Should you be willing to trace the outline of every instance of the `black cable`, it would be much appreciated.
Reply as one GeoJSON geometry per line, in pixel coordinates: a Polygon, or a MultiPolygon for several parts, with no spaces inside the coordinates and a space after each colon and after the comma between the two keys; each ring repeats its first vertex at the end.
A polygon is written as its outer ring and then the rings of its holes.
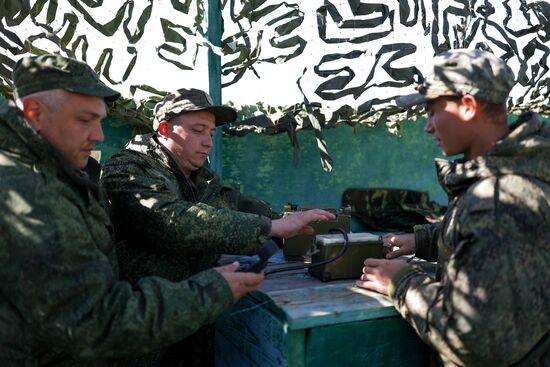
{"type": "Polygon", "coordinates": [[[316,263],[304,264],[293,266],[284,267],[266,271],[265,276],[272,274],[281,272],[294,270],[307,269],[320,266],[325,265],[338,259],[344,255],[347,250],[349,246],[349,239],[347,233],[343,230],[339,228],[333,228],[327,232],[332,233],[338,232],[342,234],[344,238],[344,243],[337,254],[330,258],[316,263]]]}

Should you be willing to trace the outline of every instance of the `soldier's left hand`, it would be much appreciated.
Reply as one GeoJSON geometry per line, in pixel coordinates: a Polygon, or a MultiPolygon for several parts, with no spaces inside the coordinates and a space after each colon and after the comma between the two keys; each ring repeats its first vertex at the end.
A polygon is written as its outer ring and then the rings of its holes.
{"type": "Polygon", "coordinates": [[[224,278],[226,280],[233,295],[233,301],[235,302],[248,293],[257,289],[259,285],[264,278],[264,273],[236,272],[239,266],[239,262],[234,262],[227,265],[214,268],[214,270],[218,271],[224,278]]]}
{"type": "Polygon", "coordinates": [[[364,263],[363,272],[360,278],[356,283],[357,286],[363,288],[372,290],[380,293],[386,295],[388,294],[388,287],[392,278],[402,267],[407,266],[407,262],[400,260],[388,260],[367,258],[364,263]]]}

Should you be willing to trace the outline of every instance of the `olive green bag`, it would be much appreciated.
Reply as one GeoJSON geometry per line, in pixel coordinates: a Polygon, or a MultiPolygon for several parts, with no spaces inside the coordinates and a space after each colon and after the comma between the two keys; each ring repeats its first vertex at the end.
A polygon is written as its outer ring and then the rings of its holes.
{"type": "Polygon", "coordinates": [[[446,208],[433,201],[430,201],[428,192],[424,192],[405,189],[385,188],[349,188],[343,193],[342,204],[351,206],[351,215],[359,220],[366,230],[370,230],[388,232],[398,231],[409,232],[413,232],[413,226],[419,224],[424,224],[438,221],[442,218],[446,208]]]}

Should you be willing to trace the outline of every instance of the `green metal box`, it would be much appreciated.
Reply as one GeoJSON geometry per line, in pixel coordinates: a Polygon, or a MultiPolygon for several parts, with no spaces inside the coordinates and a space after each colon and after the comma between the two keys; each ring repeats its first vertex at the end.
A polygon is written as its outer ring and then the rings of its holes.
{"type": "MultiPolygon", "coordinates": [[[[328,234],[330,229],[339,228],[346,232],[351,232],[351,206],[346,206],[337,211],[334,209],[323,209],[336,214],[336,220],[326,221],[316,221],[309,224],[315,229],[315,234],[309,235],[301,235],[290,238],[283,241],[284,244],[283,253],[286,259],[300,261],[308,261],[309,259],[308,253],[313,245],[315,239],[315,235],[322,234],[328,234]]],[[[300,210],[308,210],[305,208],[298,209],[297,206],[285,205],[284,210],[285,214],[291,213],[300,210]]]]}
{"type": "MultiPolygon", "coordinates": [[[[323,281],[328,281],[338,279],[359,278],[362,273],[363,264],[366,258],[383,258],[383,241],[381,236],[369,233],[348,233],[349,246],[346,252],[338,259],[325,265],[314,267],[309,269],[309,273],[323,281]]],[[[315,236],[314,250],[312,254],[312,263],[319,262],[328,259],[337,255],[344,243],[344,238],[342,234],[325,234],[315,236]]]]}

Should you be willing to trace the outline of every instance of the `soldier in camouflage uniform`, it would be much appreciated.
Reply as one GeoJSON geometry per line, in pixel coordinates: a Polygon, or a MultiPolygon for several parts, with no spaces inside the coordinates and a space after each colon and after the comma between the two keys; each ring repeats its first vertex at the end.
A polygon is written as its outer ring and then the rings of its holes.
{"type": "Polygon", "coordinates": [[[10,102],[0,107],[0,366],[108,366],[113,359],[139,355],[175,342],[193,333],[203,325],[210,323],[245,293],[256,288],[263,278],[262,274],[236,273],[237,263],[214,270],[206,270],[180,282],[173,282],[157,277],[144,278],[133,284],[119,280],[117,264],[110,221],[97,200],[97,187],[82,172],[95,143],[102,140],[101,120],[106,114],[105,100],[114,100],[120,95],[104,85],[90,67],[83,63],[56,55],[23,58],[15,65],[13,77],[17,106],[10,102]]]}
{"type": "MultiPolygon", "coordinates": [[[[237,114],[232,108],[213,105],[209,95],[197,89],[180,89],[160,101],[154,108],[154,133],[136,136],[123,151],[109,159],[103,166],[101,181],[107,208],[113,221],[120,244],[117,248],[122,276],[133,283],[143,276],[155,275],[179,281],[214,265],[222,253],[255,254],[269,235],[284,238],[299,234],[311,233],[312,228],[306,225],[313,220],[333,219],[334,215],[318,209],[301,212],[271,221],[271,210],[266,203],[240,194],[239,190],[224,186],[217,175],[203,165],[212,147],[212,137],[217,126],[235,121],[237,114]]],[[[167,352],[151,356],[151,361],[164,354],[161,365],[209,366],[214,364],[213,341],[213,327],[205,327],[200,332],[170,348],[167,352]]],[[[143,364],[135,361],[134,366],[143,364]]]]}
{"type": "Polygon", "coordinates": [[[356,285],[389,295],[400,313],[413,327],[421,338],[436,351],[435,364],[449,366],[550,366],[550,354],[550,241],[550,124],[533,112],[524,113],[511,125],[507,124],[506,100],[514,82],[513,72],[503,61],[492,54],[481,50],[451,50],[435,57],[432,72],[416,94],[398,98],[397,104],[403,108],[427,102],[428,119],[425,131],[431,134],[446,155],[464,154],[464,158],[452,162],[436,159],[439,181],[450,197],[449,209],[440,223],[416,226],[412,235],[389,235],[385,239],[396,248],[386,256],[391,260],[366,260],[363,275],[356,285]],[[438,263],[434,280],[421,269],[394,258],[400,255],[415,253],[419,257],[438,263]]]}

